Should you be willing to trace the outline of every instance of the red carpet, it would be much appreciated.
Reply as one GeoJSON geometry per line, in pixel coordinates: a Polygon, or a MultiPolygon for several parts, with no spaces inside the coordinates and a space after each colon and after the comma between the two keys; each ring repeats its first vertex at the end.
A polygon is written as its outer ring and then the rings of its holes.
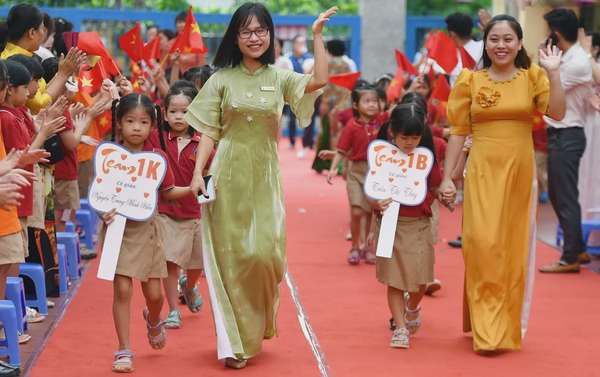
{"type": "MultiPolygon", "coordinates": [[[[343,239],[348,227],[348,211],[344,183],[340,178],[333,186],[326,185],[325,178],[309,170],[310,160],[298,161],[289,149],[281,147],[288,213],[288,242],[289,270],[296,281],[303,304],[327,358],[331,377],[402,376],[483,376],[487,377],[528,376],[572,376],[589,377],[600,376],[598,349],[600,342],[600,277],[586,270],[578,275],[537,275],[529,333],[520,352],[508,353],[493,357],[479,357],[472,352],[470,338],[461,333],[463,267],[460,252],[445,246],[445,240],[459,233],[460,215],[443,211],[437,255],[436,273],[445,285],[436,298],[426,298],[423,304],[423,327],[413,339],[410,350],[393,350],[388,347],[390,333],[387,327],[388,313],[384,287],[376,281],[373,266],[350,267],[345,261],[350,244],[343,239]]],[[[141,312],[143,301],[138,286],[133,306],[132,342],[135,355],[136,375],[145,377],[162,376],[219,376],[223,375],[308,377],[320,376],[315,361],[299,327],[287,287],[283,284],[278,338],[265,342],[265,352],[241,371],[226,370],[216,359],[214,328],[207,303],[199,315],[193,315],[184,309],[184,329],[169,331],[167,347],[161,351],[153,351],[147,343],[141,312]]],[[[113,353],[117,345],[111,317],[112,284],[95,279],[96,265],[92,265],[81,288],[30,374],[36,377],[65,376],[109,376],[113,353]]],[[[540,243],[538,250],[538,265],[556,258],[558,253],[540,243]]],[[[206,299],[206,286],[202,282],[201,289],[206,299]]]]}

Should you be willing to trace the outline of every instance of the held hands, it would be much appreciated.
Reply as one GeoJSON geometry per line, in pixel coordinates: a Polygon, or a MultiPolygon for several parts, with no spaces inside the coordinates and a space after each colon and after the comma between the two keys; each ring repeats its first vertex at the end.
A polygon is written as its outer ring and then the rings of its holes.
{"type": "Polygon", "coordinates": [[[449,178],[445,178],[442,182],[438,190],[438,198],[442,204],[451,210],[453,210],[454,201],[455,201],[457,192],[456,187],[453,181],[449,178]]]}
{"type": "Polygon", "coordinates": [[[321,35],[324,27],[325,23],[330,20],[331,17],[337,13],[338,8],[339,7],[335,6],[329,9],[325,12],[321,13],[317,19],[313,24],[312,29],[314,35],[321,35]]]}
{"type": "Polygon", "coordinates": [[[540,47],[539,54],[539,63],[544,69],[550,73],[558,71],[560,67],[561,59],[563,52],[556,46],[552,46],[551,42],[548,42],[545,49],[540,47]]]}
{"type": "Polygon", "coordinates": [[[196,174],[192,179],[190,186],[190,189],[194,195],[198,196],[201,194],[207,197],[209,196],[206,187],[204,179],[200,174],[196,174]]]}

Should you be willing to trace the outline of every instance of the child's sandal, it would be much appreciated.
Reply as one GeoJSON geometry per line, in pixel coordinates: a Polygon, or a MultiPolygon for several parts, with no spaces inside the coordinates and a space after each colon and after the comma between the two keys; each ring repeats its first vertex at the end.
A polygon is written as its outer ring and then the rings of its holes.
{"type": "Polygon", "coordinates": [[[203,303],[202,297],[201,297],[196,286],[194,288],[190,289],[187,288],[187,277],[184,275],[179,278],[179,288],[184,298],[184,302],[192,313],[196,313],[200,311],[202,307],[203,303]]]}
{"type": "Polygon", "coordinates": [[[348,263],[351,265],[358,265],[360,262],[360,250],[358,249],[351,249],[350,254],[348,258],[348,263]]]}
{"type": "Polygon", "coordinates": [[[114,360],[112,366],[112,371],[118,373],[130,373],[134,371],[133,364],[133,353],[129,350],[120,350],[114,353],[114,360]]]}
{"type": "Polygon", "coordinates": [[[166,332],[163,321],[159,321],[156,325],[151,325],[148,319],[148,309],[144,309],[143,314],[144,319],[146,322],[147,330],[147,334],[150,346],[154,349],[158,350],[164,348],[166,344],[166,332]],[[159,334],[153,336],[150,332],[154,330],[160,330],[159,334]]]}
{"type": "Polygon", "coordinates": [[[421,308],[420,306],[415,309],[410,309],[407,304],[406,306],[405,304],[405,325],[411,335],[416,333],[421,326],[421,321],[420,314],[421,308]],[[417,314],[416,318],[409,320],[407,316],[409,314],[417,314]]]}
{"type": "Polygon", "coordinates": [[[376,256],[372,251],[368,250],[367,249],[364,253],[364,259],[366,264],[372,265],[376,264],[376,256]]]}

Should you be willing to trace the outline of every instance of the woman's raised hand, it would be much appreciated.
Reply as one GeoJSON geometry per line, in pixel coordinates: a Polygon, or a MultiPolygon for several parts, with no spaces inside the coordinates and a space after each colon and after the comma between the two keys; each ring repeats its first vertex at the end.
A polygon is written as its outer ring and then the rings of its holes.
{"type": "Polygon", "coordinates": [[[540,48],[539,53],[539,62],[542,67],[548,72],[557,71],[560,67],[562,52],[557,46],[553,46],[549,41],[545,48],[540,48]]]}
{"type": "Polygon", "coordinates": [[[312,29],[314,35],[320,35],[322,32],[325,24],[331,17],[337,13],[338,8],[339,7],[336,6],[332,7],[326,11],[320,14],[313,24],[312,29]]]}

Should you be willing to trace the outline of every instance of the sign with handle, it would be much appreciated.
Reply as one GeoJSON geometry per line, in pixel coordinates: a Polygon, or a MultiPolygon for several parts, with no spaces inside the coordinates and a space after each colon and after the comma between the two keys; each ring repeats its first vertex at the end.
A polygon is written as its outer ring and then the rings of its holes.
{"type": "Polygon", "coordinates": [[[428,191],[427,180],[434,163],[433,153],[429,149],[422,147],[417,147],[411,153],[407,154],[391,143],[381,140],[376,140],[369,145],[368,154],[369,170],[366,177],[364,187],[366,195],[375,200],[382,200],[391,198],[393,201],[384,213],[379,234],[376,255],[382,257],[391,258],[400,205],[415,206],[420,205],[425,199],[428,191]]]}
{"type": "Polygon", "coordinates": [[[153,216],[157,206],[158,190],[166,174],[167,162],[161,154],[152,152],[143,152],[133,153],[119,145],[108,142],[99,145],[94,156],[94,167],[95,173],[89,193],[90,206],[96,211],[104,213],[116,209],[117,214],[113,222],[107,227],[97,278],[113,281],[125,227],[126,219],[137,221],[145,221],[153,216]]]}

